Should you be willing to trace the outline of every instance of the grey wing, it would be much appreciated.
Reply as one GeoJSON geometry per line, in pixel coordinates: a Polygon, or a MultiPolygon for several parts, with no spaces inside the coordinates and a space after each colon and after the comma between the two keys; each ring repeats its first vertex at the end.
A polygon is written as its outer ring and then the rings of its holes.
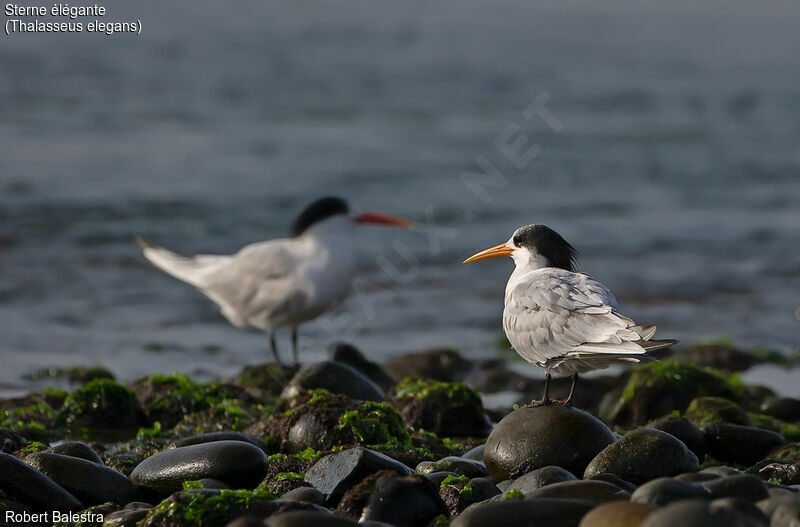
{"type": "Polygon", "coordinates": [[[270,329],[280,325],[294,312],[302,310],[307,302],[307,295],[298,287],[295,272],[298,262],[298,257],[290,240],[275,240],[247,246],[231,258],[230,263],[208,276],[198,287],[221,307],[222,312],[232,324],[242,327],[250,326],[265,329],[270,329]]]}
{"type": "Polygon", "coordinates": [[[581,371],[607,366],[609,362],[617,360],[639,360],[647,350],[640,344],[654,334],[656,328],[637,326],[632,320],[616,311],[616,300],[607,288],[587,275],[554,270],[533,273],[530,279],[519,284],[512,292],[504,310],[504,328],[510,341],[518,353],[529,361],[559,372],[566,372],[562,364],[570,363],[581,371]]]}

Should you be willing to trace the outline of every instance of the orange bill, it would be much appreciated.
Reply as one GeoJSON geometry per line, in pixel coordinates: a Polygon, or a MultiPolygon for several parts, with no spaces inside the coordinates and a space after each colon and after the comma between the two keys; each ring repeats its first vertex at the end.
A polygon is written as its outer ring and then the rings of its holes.
{"type": "Polygon", "coordinates": [[[477,253],[466,259],[463,263],[467,263],[483,259],[493,258],[503,256],[507,256],[512,254],[513,250],[509,248],[504,244],[500,244],[477,253]]]}

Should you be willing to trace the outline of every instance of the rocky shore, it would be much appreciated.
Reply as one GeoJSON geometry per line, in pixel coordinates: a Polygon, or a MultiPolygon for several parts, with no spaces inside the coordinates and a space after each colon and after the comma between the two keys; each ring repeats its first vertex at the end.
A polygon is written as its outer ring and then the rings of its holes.
{"type": "MultiPolygon", "coordinates": [[[[800,400],[777,396],[769,387],[744,385],[736,373],[764,362],[786,362],[774,353],[739,350],[727,344],[695,345],[661,361],[581,381],[573,406],[524,407],[540,389],[540,383],[515,372],[505,360],[467,361],[451,348],[408,354],[378,366],[348,344],[332,345],[328,360],[286,372],[271,364],[247,367],[237,378],[201,384],[182,374],[154,375],[123,386],[102,368],[80,368],[68,374],[77,384],[72,391],[49,390],[0,403],[0,525],[159,527],[433,526],[474,527],[505,525],[555,527],[766,526],[800,526],[800,400]],[[483,401],[500,391],[517,393],[516,408],[485,408],[483,401]]],[[[568,380],[558,380],[552,389],[556,397],[566,394],[568,380]]]]}

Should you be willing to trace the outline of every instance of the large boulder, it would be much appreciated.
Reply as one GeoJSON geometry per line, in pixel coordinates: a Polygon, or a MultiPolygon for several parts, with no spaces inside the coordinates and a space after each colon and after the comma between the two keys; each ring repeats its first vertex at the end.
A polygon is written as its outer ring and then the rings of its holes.
{"type": "Polygon", "coordinates": [[[298,395],[304,390],[325,389],[332,393],[341,394],[355,400],[370,401],[382,401],[385,397],[382,389],[371,380],[354,368],[343,363],[332,361],[323,361],[304,366],[291,380],[281,394],[281,399],[289,399],[298,395]]]}
{"type": "Polygon", "coordinates": [[[559,404],[545,406],[520,408],[502,419],[491,433],[486,443],[484,454],[484,461],[490,474],[498,481],[515,478],[533,470],[549,466],[558,466],[580,476],[588,464],[598,453],[616,440],[613,432],[597,418],[579,409],[559,404]]]}

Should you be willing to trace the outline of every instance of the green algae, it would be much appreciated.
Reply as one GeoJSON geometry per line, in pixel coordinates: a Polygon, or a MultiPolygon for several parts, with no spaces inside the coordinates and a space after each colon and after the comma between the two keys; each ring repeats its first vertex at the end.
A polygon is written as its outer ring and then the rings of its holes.
{"type": "Polygon", "coordinates": [[[203,489],[194,489],[174,494],[154,507],[144,520],[139,523],[139,527],[181,527],[187,525],[193,525],[199,527],[215,525],[223,525],[251,509],[270,505],[271,501],[275,499],[275,495],[265,488],[259,487],[254,490],[227,490],[211,491],[203,489]]]}
{"type": "Polygon", "coordinates": [[[507,491],[503,497],[502,500],[507,500],[520,499],[524,498],[524,495],[522,491],[517,489],[514,489],[507,491]]]}
{"type": "Polygon", "coordinates": [[[199,489],[203,489],[204,485],[201,481],[197,480],[194,480],[190,481],[184,481],[182,485],[183,489],[184,490],[199,489]]]}
{"type": "Polygon", "coordinates": [[[50,447],[40,442],[35,441],[20,450],[20,453],[26,455],[47,450],[50,447]]]}
{"type": "Polygon", "coordinates": [[[356,409],[345,413],[339,417],[339,430],[349,431],[360,444],[381,450],[407,450],[412,446],[410,437],[399,412],[386,403],[368,402],[363,403],[356,409]]]}
{"type": "Polygon", "coordinates": [[[300,481],[304,481],[305,477],[305,473],[293,472],[282,472],[273,476],[272,479],[274,481],[293,480],[300,481]]]}
{"type": "Polygon", "coordinates": [[[440,488],[444,488],[448,486],[455,486],[460,483],[465,483],[470,481],[470,478],[464,475],[458,476],[450,475],[445,478],[440,484],[440,488]]]}
{"type": "Polygon", "coordinates": [[[665,383],[671,384],[674,389],[687,391],[691,393],[697,392],[699,396],[707,395],[712,396],[717,395],[737,401],[744,391],[744,386],[737,375],[726,375],[716,369],[671,359],[663,361],[637,365],[632,368],[632,374],[623,391],[620,402],[624,404],[631,401],[637,397],[637,391],[643,388],[652,388],[665,383]]]}
{"type": "Polygon", "coordinates": [[[686,410],[685,417],[699,427],[706,424],[719,422],[723,422],[748,426],[752,426],[752,422],[745,411],[735,403],[727,399],[720,397],[706,396],[708,397],[699,397],[692,400],[686,410]]]}
{"type": "Polygon", "coordinates": [[[462,383],[458,382],[452,382],[436,381],[406,377],[397,384],[395,388],[397,399],[404,399],[408,398],[423,399],[437,392],[446,394],[449,399],[454,402],[469,402],[481,405],[481,399],[478,392],[462,383]]]}

